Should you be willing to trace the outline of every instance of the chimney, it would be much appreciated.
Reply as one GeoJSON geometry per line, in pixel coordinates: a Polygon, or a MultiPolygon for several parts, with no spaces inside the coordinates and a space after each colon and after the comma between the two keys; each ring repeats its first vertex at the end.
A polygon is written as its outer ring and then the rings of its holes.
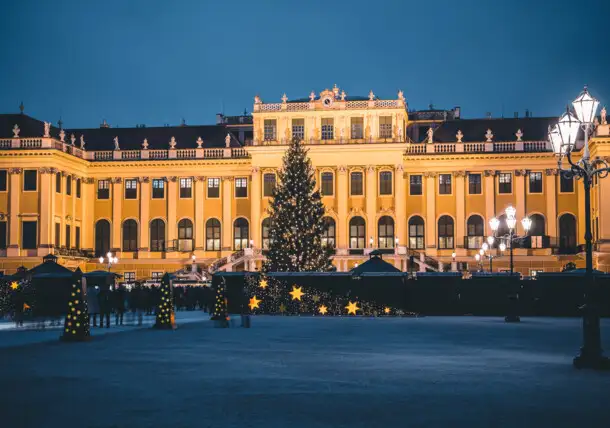
{"type": "Polygon", "coordinates": [[[217,113],[216,116],[216,124],[218,125],[223,124],[224,120],[224,117],[222,113],[217,113]]]}
{"type": "Polygon", "coordinates": [[[454,110],[454,119],[460,119],[461,114],[461,110],[460,106],[455,106],[453,112],[454,110]]]}
{"type": "Polygon", "coordinates": [[[530,117],[530,113],[529,109],[526,109],[525,113],[525,117],[528,118],[530,117]]]}
{"type": "Polygon", "coordinates": [[[105,119],[104,119],[102,124],[100,124],[100,128],[110,128],[110,126],[105,119]]]}
{"type": "Polygon", "coordinates": [[[492,117],[492,113],[491,112],[487,112],[486,114],[486,118],[489,119],[493,118],[492,117]]]}

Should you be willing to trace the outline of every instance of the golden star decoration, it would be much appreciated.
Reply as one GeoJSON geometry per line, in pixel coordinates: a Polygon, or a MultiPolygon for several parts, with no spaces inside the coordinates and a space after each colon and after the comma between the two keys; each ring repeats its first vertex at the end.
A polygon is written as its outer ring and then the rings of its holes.
{"type": "Polygon", "coordinates": [[[320,300],[320,296],[316,295],[315,294],[312,298],[312,300],[314,303],[318,303],[320,300]]]}
{"type": "Polygon", "coordinates": [[[263,289],[267,288],[268,286],[268,284],[267,280],[263,279],[260,282],[259,286],[263,289]]]}
{"type": "Polygon", "coordinates": [[[19,286],[19,284],[15,281],[11,283],[11,289],[16,290],[19,286]]]}
{"type": "Polygon", "coordinates": [[[252,311],[254,309],[259,307],[260,302],[262,301],[256,298],[258,297],[254,296],[250,299],[249,304],[249,306],[252,311]]]}
{"type": "Polygon", "coordinates": [[[319,312],[321,315],[325,315],[327,312],[327,307],[325,305],[321,305],[319,308],[319,312]]]}
{"type": "Polygon", "coordinates": [[[280,303],[279,309],[280,313],[282,313],[286,311],[286,306],[282,303],[281,305],[280,303]]]}
{"type": "Polygon", "coordinates": [[[385,314],[389,314],[391,311],[392,310],[388,307],[385,307],[384,312],[385,314]]]}
{"type": "Polygon", "coordinates": [[[296,287],[296,285],[293,285],[293,289],[292,290],[289,294],[291,294],[293,300],[301,300],[301,298],[304,294],[302,291],[302,287],[296,287]]]}
{"type": "Polygon", "coordinates": [[[348,315],[351,314],[356,315],[356,311],[360,310],[361,309],[357,306],[357,302],[352,302],[350,301],[348,305],[344,308],[348,310],[348,315]]]}

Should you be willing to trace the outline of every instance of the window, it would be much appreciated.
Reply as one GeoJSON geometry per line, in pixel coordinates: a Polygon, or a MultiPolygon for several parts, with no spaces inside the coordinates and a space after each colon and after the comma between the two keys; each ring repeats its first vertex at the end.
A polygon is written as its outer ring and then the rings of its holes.
{"type": "Polygon", "coordinates": [[[0,191],[7,191],[7,178],[8,180],[7,170],[0,170],[0,191]]]}
{"type": "Polygon", "coordinates": [[[268,119],[264,120],[264,140],[267,141],[272,141],[276,139],[276,120],[272,119],[268,119]]]}
{"type": "Polygon", "coordinates": [[[164,272],[152,272],[151,275],[151,279],[156,282],[160,282],[161,281],[163,276],[164,276],[164,272]]]}
{"type": "Polygon", "coordinates": [[[155,199],[163,199],[165,196],[164,192],[165,188],[165,180],[163,179],[153,179],[152,182],[152,198],[155,199]]]}
{"type": "Polygon", "coordinates": [[[410,175],[410,195],[422,195],[422,175],[410,175]]]}
{"type": "Polygon", "coordinates": [[[106,256],[110,249],[110,223],[106,220],[100,220],[96,223],[95,232],[95,257],[106,256]]]}
{"type": "Polygon", "coordinates": [[[292,122],[292,138],[295,139],[304,140],[305,135],[304,128],[304,119],[293,119],[292,122]]]}
{"type": "Polygon", "coordinates": [[[365,248],[365,220],[361,217],[353,217],[350,221],[349,225],[350,227],[350,248],[355,249],[361,249],[365,248]]]}
{"type": "Polygon", "coordinates": [[[136,278],[135,276],[135,272],[124,272],[123,275],[124,279],[124,283],[131,284],[133,284],[134,283],[136,278]]]}
{"type": "Polygon", "coordinates": [[[270,234],[271,220],[268,216],[268,218],[264,219],[262,223],[262,249],[266,250],[269,248],[270,240],[270,234]]]}
{"type": "Polygon", "coordinates": [[[529,175],[529,189],[530,193],[542,193],[542,172],[531,172],[529,175]]]}
{"type": "Polygon", "coordinates": [[[424,220],[419,216],[414,216],[409,219],[409,248],[414,249],[424,249],[425,244],[424,237],[424,220]]]}
{"type": "Polygon", "coordinates": [[[109,191],[110,185],[110,184],[109,180],[98,180],[98,185],[97,198],[100,199],[109,199],[110,189],[109,191]]]}
{"type": "Polygon", "coordinates": [[[79,178],[77,179],[76,180],[76,196],[77,198],[81,198],[81,179],[79,178]]]}
{"type": "Polygon", "coordinates": [[[66,243],[65,247],[68,249],[72,248],[71,247],[71,226],[69,225],[65,225],[65,243],[66,243]]]}
{"type": "Polygon", "coordinates": [[[264,183],[263,196],[268,197],[272,196],[276,183],[276,178],[275,174],[273,174],[267,173],[269,174],[264,174],[264,183]]]}
{"type": "Polygon", "coordinates": [[[510,173],[500,173],[499,176],[499,187],[498,192],[501,194],[508,194],[512,193],[512,174],[510,173]]]}
{"type": "Polygon", "coordinates": [[[560,192],[563,193],[573,193],[574,191],[574,179],[565,177],[563,174],[560,174],[560,192]]]}
{"type": "Polygon", "coordinates": [[[235,197],[240,198],[246,198],[247,196],[247,178],[241,177],[243,178],[236,178],[235,181],[235,197]]]}
{"type": "Polygon", "coordinates": [[[55,248],[59,248],[61,245],[61,224],[59,223],[55,223],[55,238],[54,240],[55,244],[55,248]]]}
{"type": "Polygon", "coordinates": [[[37,189],[37,171],[35,170],[26,170],[24,171],[24,175],[23,190],[26,191],[36,191],[37,189]]]}
{"type": "Polygon", "coordinates": [[[209,219],[206,223],[206,251],[220,251],[221,224],[219,220],[215,219],[209,219]]]}
{"type": "Polygon", "coordinates": [[[352,196],[363,196],[363,172],[352,172],[350,175],[350,192],[352,196]]]}
{"type": "Polygon", "coordinates": [[[379,176],[380,182],[379,189],[380,195],[391,195],[392,193],[392,172],[388,171],[382,171],[379,176]]]}
{"type": "Polygon", "coordinates": [[[531,227],[528,234],[531,236],[545,236],[545,219],[542,215],[538,214],[534,214],[530,216],[531,222],[531,227]]]}
{"type": "Polygon", "coordinates": [[[56,193],[61,193],[62,183],[62,176],[60,172],[59,172],[57,173],[56,174],[56,193]]]}
{"type": "Polygon", "coordinates": [[[467,249],[478,249],[482,246],[484,239],[484,222],[482,217],[478,215],[473,215],[468,218],[467,224],[467,249]]]}
{"type": "Polygon", "coordinates": [[[22,221],[22,249],[37,249],[37,221],[22,221]]]}
{"type": "Polygon", "coordinates": [[[361,117],[352,117],[351,120],[351,139],[362,139],[363,137],[363,118],[361,117]]]}
{"type": "Polygon", "coordinates": [[[156,252],[160,252],[165,250],[165,224],[163,220],[160,219],[156,219],[151,222],[150,227],[150,251],[156,252]]]}
{"type": "Polygon", "coordinates": [[[7,222],[5,221],[0,221],[0,249],[6,249],[7,247],[7,222]]]}
{"type": "Polygon", "coordinates": [[[71,195],[72,191],[72,178],[71,176],[67,176],[66,179],[66,195],[71,195]]]}
{"type": "Polygon", "coordinates": [[[137,251],[137,224],[135,220],[130,219],[123,222],[123,244],[122,248],[124,252],[133,251],[137,251]]]}
{"type": "Polygon", "coordinates": [[[80,250],[80,226],[76,226],[75,229],[75,243],[74,248],[78,250],[80,250]]]}
{"type": "Polygon", "coordinates": [[[450,249],[454,248],[454,223],[452,218],[445,215],[440,218],[438,222],[438,249],[450,249]]]}
{"type": "Polygon", "coordinates": [[[322,245],[334,248],[336,244],[335,245],[336,233],[336,228],[334,219],[330,217],[324,217],[323,219],[325,228],[322,234],[322,245]]]}
{"type": "Polygon", "coordinates": [[[378,248],[394,248],[394,220],[388,216],[384,216],[379,219],[378,224],[378,248]]]}
{"type": "Polygon", "coordinates": [[[323,196],[332,196],[334,193],[333,172],[323,172],[321,175],[321,192],[323,196]]]}
{"type": "Polygon", "coordinates": [[[327,119],[322,119],[322,140],[333,140],[334,138],[334,122],[332,118],[325,118],[327,119]]]}
{"type": "Polygon", "coordinates": [[[180,198],[191,198],[192,196],[192,185],[193,181],[192,178],[180,178],[180,198]]]}
{"type": "Polygon", "coordinates": [[[125,181],[125,199],[136,199],[137,197],[137,180],[135,179],[128,179],[126,180],[125,181]]]}
{"type": "Polygon", "coordinates": [[[390,116],[380,116],[379,119],[379,138],[392,138],[392,117],[390,116]]]}
{"type": "Polygon", "coordinates": [[[576,218],[571,214],[563,214],[559,220],[559,243],[560,249],[565,250],[576,250],[576,218]]]}
{"type": "Polygon", "coordinates": [[[248,247],[249,237],[249,225],[247,220],[243,218],[237,218],[234,223],[234,250],[241,250],[248,247]]]}
{"type": "Polygon", "coordinates": [[[208,178],[208,198],[219,198],[220,194],[220,179],[218,178],[208,178]]]}
{"type": "Polygon", "coordinates": [[[193,239],[193,225],[190,219],[183,219],[179,221],[178,226],[178,238],[181,239],[193,239]]]}
{"type": "Polygon", "coordinates": [[[439,177],[439,194],[444,195],[449,195],[452,193],[451,182],[451,174],[440,174],[439,177]]]}
{"type": "Polygon", "coordinates": [[[469,194],[480,194],[482,193],[481,182],[481,174],[469,174],[469,194]]]}

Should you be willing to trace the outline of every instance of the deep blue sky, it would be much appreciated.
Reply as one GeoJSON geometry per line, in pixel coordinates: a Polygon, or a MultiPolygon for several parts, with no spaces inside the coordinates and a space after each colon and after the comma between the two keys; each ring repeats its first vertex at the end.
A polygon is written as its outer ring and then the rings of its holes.
{"type": "Polygon", "coordinates": [[[301,98],[337,84],[351,95],[366,95],[370,89],[383,98],[394,98],[398,89],[403,89],[410,108],[423,109],[432,101],[436,107],[450,108],[459,104],[465,117],[482,117],[489,110],[495,117],[529,109],[536,115],[559,115],[566,102],[573,100],[585,82],[602,102],[610,101],[610,59],[607,24],[610,17],[610,1],[590,0],[382,1],[361,0],[253,1],[206,0],[38,1],[4,1],[0,18],[0,113],[17,112],[21,100],[28,114],[55,123],[61,115],[66,127],[98,126],[104,118],[114,126],[178,124],[183,117],[190,124],[214,123],[214,113],[239,114],[245,108],[251,110],[253,96],[258,93],[267,102],[278,102],[284,91],[291,98],[301,98]]]}

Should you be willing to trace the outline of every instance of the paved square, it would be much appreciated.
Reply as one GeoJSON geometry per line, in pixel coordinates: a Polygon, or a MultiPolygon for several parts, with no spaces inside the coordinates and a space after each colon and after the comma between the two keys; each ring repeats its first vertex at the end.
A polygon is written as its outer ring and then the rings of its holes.
{"type": "MultiPolygon", "coordinates": [[[[130,330],[95,337],[90,343],[65,344],[58,341],[0,347],[0,412],[3,427],[189,427],[415,427],[607,427],[610,422],[609,390],[610,374],[573,370],[571,360],[581,342],[580,319],[527,318],[520,324],[506,324],[498,318],[452,317],[402,318],[331,318],[256,316],[250,329],[214,329],[209,322],[193,322],[181,325],[177,331],[130,330]]],[[[610,351],[610,322],[602,321],[604,347],[610,351]]],[[[0,340],[6,340],[8,332],[0,332],[0,340]]]]}

